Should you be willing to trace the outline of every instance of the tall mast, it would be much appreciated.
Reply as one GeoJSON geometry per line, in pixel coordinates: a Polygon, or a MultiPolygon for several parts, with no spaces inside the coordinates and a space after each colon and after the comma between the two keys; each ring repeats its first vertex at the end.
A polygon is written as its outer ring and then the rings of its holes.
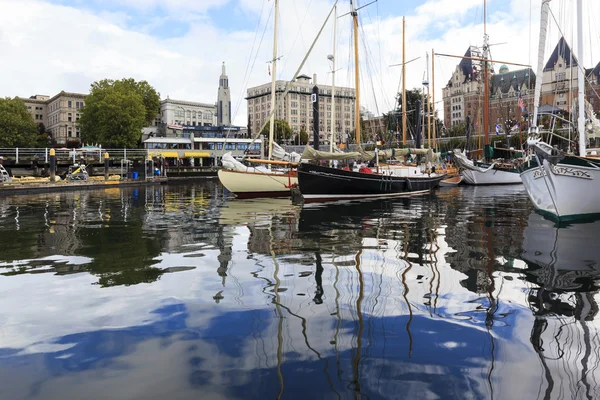
{"type": "Polygon", "coordinates": [[[429,73],[429,53],[426,53],[426,63],[427,77],[426,81],[427,93],[427,123],[428,145],[430,149],[431,147],[431,116],[430,111],[431,113],[430,95],[429,78],[430,80],[429,73]]]}
{"type": "Polygon", "coordinates": [[[406,103],[406,88],[405,84],[406,80],[406,70],[405,47],[405,29],[406,25],[405,23],[405,19],[403,16],[403,23],[402,46],[402,123],[403,141],[403,145],[406,145],[407,116],[406,103]]]}
{"type": "Polygon", "coordinates": [[[541,12],[540,29],[538,49],[538,61],[534,94],[534,106],[533,119],[530,124],[534,127],[537,127],[537,119],[540,100],[542,81],[544,62],[544,56],[548,26],[549,12],[550,8],[549,5],[551,0],[543,0],[541,8],[541,12]]]}
{"type": "Polygon", "coordinates": [[[483,55],[484,60],[483,64],[484,68],[483,77],[484,101],[483,125],[484,133],[484,145],[489,145],[489,99],[488,70],[488,59],[489,47],[487,31],[487,11],[486,0],[484,0],[484,32],[483,55]]]}
{"type": "Polygon", "coordinates": [[[275,13],[274,18],[274,30],[273,53],[273,59],[271,60],[272,66],[271,98],[271,115],[269,125],[269,152],[268,159],[271,160],[272,158],[274,135],[274,127],[276,99],[276,75],[277,53],[277,42],[278,20],[279,0],[274,0],[274,9],[275,13]]]}
{"type": "Polygon", "coordinates": [[[585,107],[584,92],[584,85],[583,50],[583,33],[582,10],[582,0],[577,0],[577,16],[578,54],[577,59],[578,81],[578,121],[579,143],[579,156],[584,157],[586,154],[586,146],[585,123],[585,116],[584,111],[585,107]]]}
{"type": "Polygon", "coordinates": [[[432,103],[433,125],[432,129],[433,141],[433,147],[435,150],[436,146],[436,129],[435,108],[435,57],[435,53],[433,49],[432,50],[432,64],[431,62],[432,70],[432,103]]]}
{"type": "Polygon", "coordinates": [[[358,52],[358,19],[355,1],[351,0],[351,4],[352,8],[351,14],[353,18],[354,44],[355,70],[355,91],[356,95],[355,106],[355,139],[356,143],[360,146],[361,133],[360,120],[360,92],[358,52]]]}
{"type": "Polygon", "coordinates": [[[332,66],[332,103],[331,126],[330,152],[333,152],[333,145],[335,138],[336,127],[335,122],[336,111],[335,106],[335,81],[336,65],[335,61],[336,53],[336,35],[337,31],[336,27],[337,23],[337,5],[334,5],[334,28],[333,45],[332,66]]]}

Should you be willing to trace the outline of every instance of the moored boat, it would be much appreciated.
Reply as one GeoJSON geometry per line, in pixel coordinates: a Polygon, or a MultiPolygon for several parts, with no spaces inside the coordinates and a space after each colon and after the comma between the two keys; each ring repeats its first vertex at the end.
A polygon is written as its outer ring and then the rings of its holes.
{"type": "Polygon", "coordinates": [[[459,175],[457,175],[440,181],[439,185],[442,187],[452,187],[457,186],[463,181],[463,177],[459,175]]]}
{"type": "Polygon", "coordinates": [[[411,195],[427,194],[439,184],[447,176],[434,174],[414,177],[396,176],[392,173],[369,173],[343,170],[314,164],[302,163],[298,168],[298,180],[300,189],[305,203],[347,200],[403,197],[411,195]]]}
{"type": "Polygon", "coordinates": [[[254,162],[261,162],[266,163],[272,166],[284,167],[280,170],[274,169],[249,167],[244,170],[228,169],[223,168],[219,170],[218,175],[220,181],[227,190],[235,194],[237,198],[278,197],[285,197],[290,196],[290,190],[298,185],[297,171],[293,168],[297,164],[279,161],[257,160],[250,160],[254,162]]]}

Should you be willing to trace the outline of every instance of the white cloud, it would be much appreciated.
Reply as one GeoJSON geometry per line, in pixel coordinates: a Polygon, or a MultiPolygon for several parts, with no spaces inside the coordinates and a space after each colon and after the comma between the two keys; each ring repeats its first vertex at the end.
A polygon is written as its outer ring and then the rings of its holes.
{"type": "MultiPolygon", "coordinates": [[[[272,2],[253,0],[227,1],[223,0],[189,1],[128,0],[125,4],[139,11],[161,9],[166,11],[160,18],[149,14],[146,21],[136,21],[124,12],[101,12],[51,4],[41,0],[0,0],[2,11],[0,18],[0,51],[4,60],[0,67],[0,96],[28,96],[36,93],[53,95],[61,90],[87,92],[91,83],[98,79],[130,77],[148,80],[164,96],[206,102],[215,102],[221,62],[226,61],[232,92],[232,106],[241,105],[234,123],[246,124],[246,103],[243,99],[247,87],[268,82],[267,62],[272,56],[272,17],[268,24],[259,51],[257,49],[272,2]],[[252,57],[250,53],[255,35],[254,28],[246,30],[226,30],[208,18],[207,10],[222,5],[248,18],[249,26],[255,27],[262,9],[261,23],[252,57]],[[182,37],[162,39],[151,34],[156,25],[181,23],[190,21],[190,30],[182,37]],[[244,76],[249,63],[254,65],[244,86],[244,76]]],[[[419,86],[425,69],[424,53],[434,48],[436,52],[462,55],[469,45],[481,44],[483,31],[480,0],[468,0],[456,8],[456,2],[447,0],[429,0],[407,17],[407,58],[423,57],[407,66],[407,88],[419,86]]],[[[363,105],[380,114],[392,108],[401,70],[388,65],[401,62],[402,16],[376,17],[376,12],[368,7],[360,13],[365,37],[371,59],[361,67],[363,105]]],[[[281,3],[279,53],[283,56],[278,69],[278,78],[289,79],[299,64],[330,8],[332,0],[298,0],[281,3]]],[[[495,59],[523,63],[536,63],[539,5],[533,7],[530,38],[529,6],[520,1],[512,0],[507,13],[489,15],[488,30],[492,43],[508,42],[493,48],[492,55],[495,59]]],[[[338,71],[335,82],[339,86],[353,86],[353,69],[350,54],[350,16],[338,19],[338,71]]],[[[316,73],[320,83],[330,83],[329,64],[326,57],[332,50],[332,28],[330,23],[302,71],[309,75],[316,73]]],[[[441,89],[447,82],[458,60],[437,57],[435,69],[436,100],[441,100],[441,89]]],[[[600,2],[595,2],[585,15],[600,15],[600,2]]],[[[553,28],[547,48],[550,52],[557,38],[557,29],[553,28]]],[[[597,44],[598,36],[588,32],[585,36],[597,44]]],[[[340,3],[340,15],[348,10],[348,4],[340,3]]],[[[588,59],[585,66],[592,66],[591,53],[588,59]]],[[[367,58],[361,44],[361,57],[367,58]]]]}

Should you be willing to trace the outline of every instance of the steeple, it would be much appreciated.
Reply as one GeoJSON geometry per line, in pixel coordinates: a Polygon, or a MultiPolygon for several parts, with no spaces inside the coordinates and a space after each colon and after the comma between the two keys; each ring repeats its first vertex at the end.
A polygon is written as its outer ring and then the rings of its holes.
{"type": "Polygon", "coordinates": [[[231,107],[230,92],[228,82],[228,77],[226,73],[225,61],[222,64],[222,73],[219,80],[219,84],[217,104],[217,109],[218,113],[217,120],[217,124],[220,126],[231,126],[231,107]]]}

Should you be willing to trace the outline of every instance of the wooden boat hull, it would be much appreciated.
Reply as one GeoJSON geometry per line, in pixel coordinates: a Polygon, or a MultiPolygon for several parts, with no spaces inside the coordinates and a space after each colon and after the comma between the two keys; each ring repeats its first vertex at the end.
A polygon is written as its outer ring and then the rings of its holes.
{"type": "Polygon", "coordinates": [[[297,186],[298,182],[298,178],[295,173],[283,174],[254,172],[236,171],[221,169],[218,173],[219,180],[227,190],[233,193],[239,198],[253,198],[266,197],[273,198],[290,196],[291,188],[297,186]]]}
{"type": "Polygon", "coordinates": [[[390,198],[429,193],[433,189],[438,186],[441,180],[445,179],[446,175],[427,177],[415,177],[411,178],[376,174],[369,174],[338,169],[311,164],[303,163],[298,167],[298,183],[304,202],[320,202],[377,198],[390,198]]]}
{"type": "Polygon", "coordinates": [[[453,187],[458,185],[462,182],[463,178],[462,176],[458,175],[453,177],[440,181],[440,186],[443,187],[453,187]]]}

